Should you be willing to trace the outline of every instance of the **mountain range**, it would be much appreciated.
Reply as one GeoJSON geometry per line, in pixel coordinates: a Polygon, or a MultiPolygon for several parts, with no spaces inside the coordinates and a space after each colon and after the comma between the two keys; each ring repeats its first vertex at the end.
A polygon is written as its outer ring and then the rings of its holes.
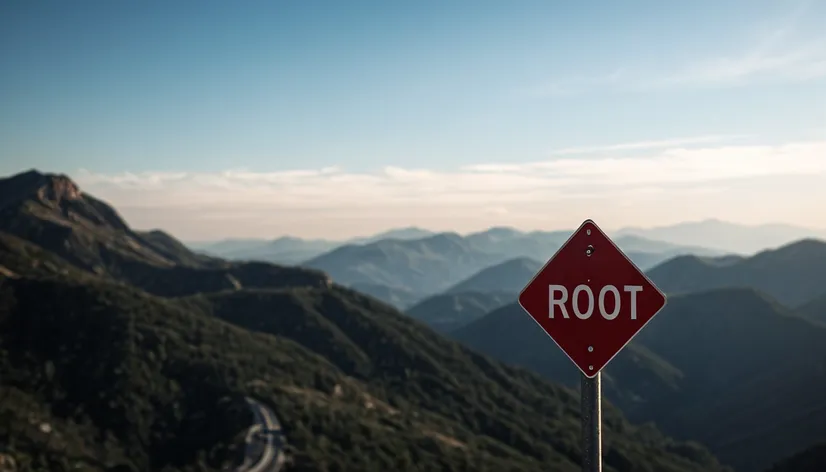
{"type": "Polygon", "coordinates": [[[736,224],[715,219],[709,219],[701,221],[680,223],[675,225],[649,228],[624,228],[612,233],[611,237],[634,235],[656,240],[666,241],[676,245],[694,245],[702,247],[714,248],[726,253],[749,255],[763,250],[775,248],[800,239],[826,239],[826,229],[822,228],[817,229],[781,224],[772,224],[752,225],[736,224]]]}
{"type": "MultiPolygon", "coordinates": [[[[556,233],[524,233],[504,228],[494,228],[485,232],[462,236],[456,233],[440,233],[418,239],[382,239],[366,244],[346,244],[304,262],[299,265],[327,272],[336,282],[353,287],[370,287],[370,293],[400,308],[409,308],[412,303],[423,300],[427,297],[445,292],[467,291],[461,284],[484,285],[481,290],[509,291],[518,292],[521,278],[507,276],[511,272],[526,273],[542,265],[539,261],[552,257],[567,237],[556,233]],[[497,286],[499,282],[510,285],[497,286]]],[[[681,254],[719,255],[717,251],[688,246],[682,247],[634,236],[619,238],[618,244],[627,250],[630,258],[644,269],[681,254]]]]}
{"type": "MultiPolygon", "coordinates": [[[[821,281],[826,280],[826,244],[822,241],[806,239],[771,250],[767,250],[750,257],[731,255],[714,257],[678,256],[648,270],[648,274],[661,289],[673,294],[686,293],[728,287],[747,287],[763,291],[789,307],[813,320],[826,321],[826,285],[821,281]]],[[[439,294],[425,299],[407,309],[408,313],[427,323],[433,320],[453,320],[449,322],[431,326],[440,331],[455,329],[484,315],[480,310],[464,310],[465,305],[479,307],[482,300],[488,301],[485,306],[493,308],[515,301],[517,295],[543,265],[539,261],[526,258],[517,258],[486,268],[439,294]],[[429,310],[428,316],[422,316],[423,306],[429,310]],[[497,305],[499,300],[507,301],[497,305]]]]}
{"type": "Polygon", "coordinates": [[[271,240],[261,239],[229,239],[217,241],[188,242],[187,246],[197,251],[225,258],[238,260],[249,259],[295,265],[338,247],[347,244],[367,244],[384,239],[392,239],[405,240],[425,238],[434,234],[430,231],[413,227],[389,230],[372,236],[354,238],[344,241],[337,241],[322,239],[305,239],[289,236],[285,236],[271,240]]]}
{"type": "MultiPolygon", "coordinates": [[[[252,261],[231,261],[194,252],[163,231],[134,231],[108,204],[82,192],[68,177],[31,171],[0,180],[0,445],[0,460],[13,459],[21,472],[40,470],[224,470],[241,461],[246,427],[253,421],[243,398],[252,396],[276,411],[287,439],[287,471],[422,470],[578,471],[580,460],[578,374],[563,355],[513,301],[513,293],[490,288],[520,286],[501,277],[520,277],[539,262],[511,254],[498,262],[502,276],[490,276],[491,263],[471,272],[474,262],[494,255],[484,247],[512,237],[500,229],[482,241],[447,233],[340,247],[328,252],[366,258],[366,263],[329,275],[319,267],[292,267],[252,261]],[[392,284],[372,284],[375,278],[423,284],[436,294],[403,312],[363,291],[379,292],[392,284]],[[395,248],[401,240],[418,255],[401,275],[377,270],[405,267],[395,248]],[[412,274],[441,272],[449,273],[433,282],[412,274]],[[451,306],[455,319],[440,318],[440,307],[451,306]],[[361,281],[339,284],[347,276],[361,281]]],[[[780,284],[762,286],[763,278],[743,278],[729,267],[753,267],[794,282],[797,270],[817,275],[817,264],[800,261],[819,253],[822,242],[805,240],[751,257],[698,258],[732,277],[720,286],[670,290],[669,306],[614,360],[605,373],[604,456],[606,472],[732,471],[815,472],[826,437],[826,352],[823,347],[826,325],[818,321],[826,292],[780,284]],[[786,307],[773,298],[803,299],[805,291],[811,299],[786,307]]],[[[384,296],[405,297],[410,293],[401,282],[384,296]]]]}
{"type": "MultiPolygon", "coordinates": [[[[441,336],[391,306],[337,284],[321,271],[256,262],[232,262],[193,253],[166,233],[134,231],[109,205],[82,192],[68,177],[31,171],[0,180],[0,435],[4,465],[13,459],[18,471],[51,470],[137,471],[146,470],[223,470],[240,460],[245,429],[253,420],[243,398],[251,396],[275,409],[287,438],[288,469],[297,471],[432,470],[580,470],[578,400],[575,392],[522,369],[507,366],[441,336]]],[[[727,471],[702,445],[669,439],[652,426],[632,426],[618,410],[607,404],[604,419],[606,471],[639,470],[673,472],[727,471]]]]}
{"type": "Polygon", "coordinates": [[[713,258],[692,256],[683,256],[672,259],[648,271],[649,277],[663,290],[670,293],[682,293],[733,286],[750,287],[765,292],[787,306],[796,307],[810,301],[826,293],[826,245],[823,240],[805,239],[771,250],[766,250],[748,258],[736,257],[713,258]]]}
{"type": "MultiPolygon", "coordinates": [[[[304,239],[286,236],[272,240],[256,239],[232,239],[209,242],[191,242],[187,244],[193,250],[230,259],[251,259],[289,264],[296,264],[310,260],[334,249],[346,246],[362,246],[385,241],[406,242],[431,238],[440,235],[450,238],[460,238],[469,245],[482,252],[499,255],[502,259],[526,257],[540,259],[551,257],[569,235],[570,231],[541,231],[525,232],[505,227],[494,227],[487,230],[462,236],[457,233],[444,232],[440,233],[411,227],[391,230],[371,236],[341,241],[318,239],[304,239]]],[[[638,263],[644,266],[650,266],[669,257],[681,254],[718,255],[726,251],[689,244],[676,244],[655,240],[632,234],[620,235],[617,241],[627,253],[640,255],[638,263]],[[646,259],[646,255],[651,255],[652,259],[646,259]]]]}
{"type": "MultiPolygon", "coordinates": [[[[683,254],[708,255],[732,254],[749,255],[767,249],[775,248],[796,240],[812,238],[826,240],[826,229],[816,229],[779,224],[753,225],[738,224],[712,219],[648,228],[625,227],[609,233],[627,253],[655,254],[668,253],[672,256],[683,254]]],[[[408,227],[391,230],[371,236],[343,240],[307,239],[285,236],[271,240],[263,239],[238,239],[192,242],[186,244],[193,249],[229,259],[252,259],[291,264],[297,264],[313,258],[338,247],[350,244],[367,244],[385,239],[404,240],[420,239],[432,236],[438,232],[414,227],[408,227]]],[[[487,230],[461,236],[480,249],[512,258],[525,257],[541,260],[550,256],[570,234],[571,230],[526,232],[506,227],[493,227],[487,230]]],[[[647,268],[662,262],[663,258],[648,260],[641,256],[636,263],[647,268]]]]}
{"type": "MultiPolygon", "coordinates": [[[[407,309],[431,296],[450,291],[468,291],[457,284],[473,277],[490,277],[488,284],[496,285],[496,278],[513,285],[518,284],[519,277],[501,277],[500,270],[515,270],[518,265],[534,267],[551,257],[569,235],[568,231],[541,231],[525,232],[505,227],[494,227],[484,231],[463,235],[455,233],[437,233],[413,227],[407,227],[349,241],[307,240],[291,237],[284,237],[271,241],[259,240],[247,241],[231,240],[200,244],[194,247],[206,253],[237,260],[260,260],[315,268],[329,273],[337,282],[361,290],[402,309],[407,309]]],[[[650,229],[626,228],[614,232],[615,243],[644,271],[679,256],[714,257],[715,264],[748,256],[752,250],[772,248],[789,242],[798,235],[818,235],[817,231],[781,225],[752,227],[711,220],[650,229]],[[738,248],[731,241],[747,241],[738,248]]],[[[519,291],[515,287],[491,287],[495,291],[519,291]]]]}

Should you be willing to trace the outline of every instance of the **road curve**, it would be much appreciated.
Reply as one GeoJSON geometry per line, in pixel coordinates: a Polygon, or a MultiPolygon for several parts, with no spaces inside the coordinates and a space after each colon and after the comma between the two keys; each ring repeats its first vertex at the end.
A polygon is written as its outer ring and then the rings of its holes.
{"type": "Polygon", "coordinates": [[[254,421],[248,430],[245,440],[245,456],[241,465],[235,468],[234,472],[280,472],[285,462],[285,455],[284,450],[285,442],[281,426],[274,412],[267,406],[247,396],[245,399],[254,416],[254,421]]]}

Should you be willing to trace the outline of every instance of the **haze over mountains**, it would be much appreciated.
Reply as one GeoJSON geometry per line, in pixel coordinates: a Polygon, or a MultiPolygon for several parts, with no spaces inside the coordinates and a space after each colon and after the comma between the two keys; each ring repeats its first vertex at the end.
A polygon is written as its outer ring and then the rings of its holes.
{"type": "MultiPolygon", "coordinates": [[[[826,230],[780,224],[750,225],[737,224],[714,219],[701,220],[668,226],[645,228],[628,227],[608,232],[618,243],[622,242],[625,252],[660,253],[672,250],[672,256],[687,250],[696,255],[730,254],[749,255],[762,250],[774,248],[799,239],[812,238],[826,239],[826,230]]],[[[319,255],[336,247],[349,244],[364,244],[385,239],[414,240],[432,236],[435,232],[419,228],[410,227],[391,230],[371,236],[346,240],[307,240],[296,237],[285,236],[271,240],[259,239],[240,240],[200,241],[186,243],[191,248],[228,258],[249,258],[286,263],[298,263],[319,255]]],[[[463,236],[482,250],[498,253],[542,259],[549,248],[558,247],[570,234],[573,229],[525,232],[505,227],[495,227],[463,236]]]]}
{"type": "MultiPolygon", "coordinates": [[[[801,441],[826,440],[826,323],[826,241],[805,239],[746,258],[680,256],[650,270],[649,275],[659,287],[672,295],[667,306],[606,369],[606,395],[635,421],[653,421],[670,434],[698,439],[725,461],[740,470],[758,470],[798,450],[801,441]]],[[[450,335],[470,346],[508,363],[525,366],[554,380],[575,386],[579,375],[569,361],[514,301],[452,331],[450,335]]],[[[450,318],[450,305],[439,305],[440,318],[450,318]]],[[[464,285],[465,294],[472,286],[464,285]]]]}
{"type": "Polygon", "coordinates": [[[675,258],[660,265],[649,271],[649,275],[661,289],[667,292],[689,292],[731,286],[733,282],[744,287],[752,287],[769,294],[785,305],[795,307],[810,301],[824,293],[824,281],[826,281],[826,245],[823,240],[805,239],[781,247],[777,249],[763,251],[749,258],[737,258],[729,257],[720,259],[685,256],[675,258]]]}
{"type": "MultiPolygon", "coordinates": [[[[494,227],[484,231],[463,235],[455,233],[436,233],[416,228],[404,228],[350,241],[312,240],[284,237],[270,241],[244,241],[232,240],[197,244],[193,247],[208,254],[238,260],[261,260],[320,269],[330,274],[339,282],[375,296],[400,308],[408,308],[430,296],[449,291],[465,291],[461,283],[480,284],[476,290],[518,291],[542,263],[554,254],[569,235],[571,231],[523,232],[510,228],[494,227]],[[488,278],[487,286],[472,279],[476,277],[488,278]],[[500,281],[506,285],[494,288],[500,281]]],[[[794,240],[796,236],[818,234],[816,230],[779,225],[752,227],[708,220],[662,228],[644,229],[627,228],[615,232],[614,240],[641,269],[648,270],[661,263],[681,255],[708,256],[748,255],[753,251],[776,247],[794,240]],[[733,245],[730,241],[746,241],[741,246],[733,245]]]]}
{"type": "MultiPolygon", "coordinates": [[[[296,264],[325,271],[339,282],[358,289],[403,308],[434,294],[440,293],[481,271],[500,270],[491,267],[501,263],[506,271],[509,265],[527,264],[531,266],[539,264],[538,260],[528,257],[550,257],[568,236],[563,233],[524,233],[504,228],[494,228],[485,232],[462,236],[455,233],[440,233],[423,236],[424,231],[407,228],[340,245],[327,241],[303,241],[293,238],[282,238],[269,243],[257,243],[240,250],[236,242],[229,241],[206,247],[205,252],[241,259],[269,260],[281,263],[296,264]]],[[[645,268],[679,254],[717,254],[717,251],[693,247],[682,247],[629,235],[619,242],[628,247],[632,258],[645,268]]],[[[505,277],[517,285],[522,279],[505,277]]]]}
{"type": "MultiPolygon", "coordinates": [[[[394,293],[403,290],[410,293],[406,298],[415,301],[449,290],[462,290],[461,282],[475,278],[488,278],[491,285],[496,279],[507,280],[509,285],[498,290],[516,290],[528,280],[511,277],[511,271],[530,274],[530,267],[540,265],[539,260],[549,259],[567,238],[565,234],[536,232],[527,234],[507,229],[495,228],[488,231],[464,236],[454,233],[440,233],[419,239],[383,239],[365,244],[347,244],[303,262],[301,266],[322,270],[341,283],[355,287],[361,285],[374,286],[373,294],[380,295],[377,286],[387,287],[394,293]]],[[[627,249],[629,257],[645,269],[679,254],[720,254],[716,251],[694,247],[683,247],[633,236],[619,238],[618,244],[627,249]]],[[[393,303],[393,299],[386,298],[384,300],[393,303]]],[[[408,305],[397,305],[402,309],[408,305]]]]}
{"type": "Polygon", "coordinates": [[[356,238],[345,241],[338,241],[319,239],[303,239],[289,236],[285,236],[271,240],[257,239],[229,239],[217,241],[203,241],[186,243],[190,248],[222,257],[232,259],[253,259],[286,264],[297,264],[312,258],[339,246],[347,244],[366,244],[384,239],[394,239],[405,240],[425,238],[435,233],[425,230],[411,227],[391,230],[371,236],[356,238]]]}
{"type": "Polygon", "coordinates": [[[694,222],[688,222],[675,225],[649,228],[626,228],[618,230],[615,235],[637,235],[652,239],[665,241],[679,245],[695,245],[703,247],[715,248],[728,253],[747,255],[766,249],[777,247],[796,240],[811,238],[826,239],[826,232],[822,229],[814,229],[782,224],[746,225],[735,224],[715,219],[709,219],[704,221],[694,222]]]}
{"type": "MultiPolygon", "coordinates": [[[[263,262],[230,261],[195,253],[163,231],[134,231],[109,205],[82,192],[68,177],[31,171],[0,180],[0,438],[21,470],[68,470],[73,463],[86,470],[217,470],[237,463],[250,415],[242,398],[252,395],[276,410],[289,444],[287,470],[309,471],[416,470],[579,470],[579,409],[575,369],[514,302],[515,292],[540,262],[498,248],[517,248],[525,236],[500,229],[476,236],[411,234],[411,239],[385,239],[334,248],[304,265],[336,268],[289,267],[263,262]],[[411,286],[432,295],[404,313],[352,287],[399,297],[411,286]]],[[[673,294],[666,309],[606,370],[607,403],[604,419],[606,471],[709,472],[728,470],[717,458],[743,472],[812,472],[826,437],[826,350],[826,325],[819,323],[826,285],[796,283],[821,274],[823,241],[805,240],[747,258],[678,257],[650,270],[673,294]],[[671,267],[696,259],[701,262],[703,285],[671,267]],[[797,311],[776,301],[808,298],[797,311]]],[[[683,248],[635,237],[623,240],[630,252],[645,244],[656,255],[683,248]]]]}

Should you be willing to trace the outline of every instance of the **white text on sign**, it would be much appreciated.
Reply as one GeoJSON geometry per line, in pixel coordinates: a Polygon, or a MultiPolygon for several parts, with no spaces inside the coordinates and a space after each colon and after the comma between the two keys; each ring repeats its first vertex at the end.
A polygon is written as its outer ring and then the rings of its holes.
{"type": "MultiPolygon", "coordinates": [[[[621,309],[621,295],[617,287],[610,285],[605,285],[599,292],[597,299],[597,305],[601,316],[607,320],[613,320],[618,316],[621,309]],[[606,297],[610,294],[614,300],[614,306],[612,312],[607,312],[605,305],[606,297]]],[[[588,285],[580,284],[572,291],[572,306],[575,317],[583,320],[590,318],[594,311],[595,299],[593,291],[588,285]],[[583,311],[580,305],[580,296],[583,292],[587,300],[587,308],[583,311]]],[[[555,307],[558,307],[564,319],[568,319],[569,315],[565,305],[569,297],[567,287],[560,285],[549,285],[549,315],[551,319],[555,318],[555,307]]],[[[630,294],[630,318],[634,321],[637,317],[637,294],[644,289],[639,285],[624,285],[623,291],[630,294]]]]}

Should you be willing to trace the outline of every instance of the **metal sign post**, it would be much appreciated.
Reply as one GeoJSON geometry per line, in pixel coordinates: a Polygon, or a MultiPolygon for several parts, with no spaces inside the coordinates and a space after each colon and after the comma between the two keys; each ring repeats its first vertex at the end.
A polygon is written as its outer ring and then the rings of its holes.
{"type": "Polygon", "coordinates": [[[601,394],[601,372],[591,378],[581,375],[581,417],[582,439],[582,472],[602,472],[602,446],[601,427],[602,423],[601,394]]]}

